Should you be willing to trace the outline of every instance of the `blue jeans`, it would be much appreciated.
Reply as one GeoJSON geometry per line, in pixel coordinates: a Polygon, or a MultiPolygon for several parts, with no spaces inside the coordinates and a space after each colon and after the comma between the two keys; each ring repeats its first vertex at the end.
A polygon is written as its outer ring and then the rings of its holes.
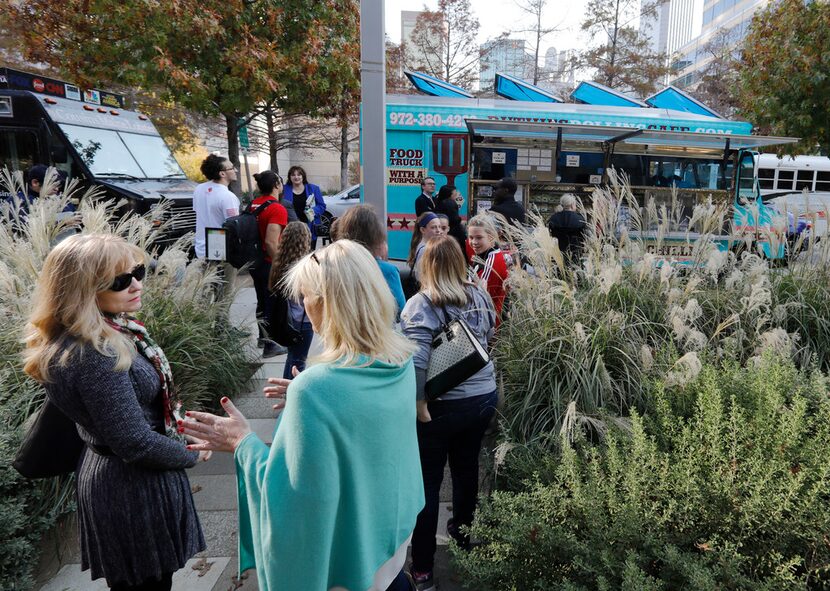
{"type": "Polygon", "coordinates": [[[498,400],[497,391],[486,394],[458,400],[428,402],[428,407],[432,420],[426,423],[418,422],[417,430],[425,493],[425,506],[418,516],[412,539],[412,569],[419,572],[427,572],[433,570],[439,509],[439,497],[445,464],[449,460],[453,494],[453,520],[456,525],[468,525],[472,523],[478,495],[479,457],[483,436],[494,414],[498,400]]]}
{"type": "Polygon", "coordinates": [[[308,353],[312,342],[313,334],[313,328],[309,322],[303,322],[301,330],[302,340],[296,345],[288,347],[288,353],[284,368],[283,378],[288,379],[292,379],[292,366],[296,366],[299,372],[305,369],[308,353]]]}

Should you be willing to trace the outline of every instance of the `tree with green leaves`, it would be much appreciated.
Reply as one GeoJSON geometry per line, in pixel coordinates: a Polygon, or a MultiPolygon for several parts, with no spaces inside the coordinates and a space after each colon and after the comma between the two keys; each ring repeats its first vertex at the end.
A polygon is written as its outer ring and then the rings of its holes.
{"type": "Polygon", "coordinates": [[[418,17],[414,28],[409,40],[404,40],[404,57],[407,67],[424,71],[449,83],[465,88],[470,89],[477,79],[481,53],[479,49],[477,38],[480,25],[472,10],[470,0],[438,0],[438,8],[435,12],[425,9],[418,17]]]}
{"type": "Polygon", "coordinates": [[[580,29],[591,34],[594,39],[599,38],[599,44],[592,45],[577,56],[578,66],[596,71],[595,80],[601,84],[625,92],[631,92],[643,98],[654,91],[659,83],[670,71],[665,55],[651,50],[647,39],[640,35],[638,24],[640,19],[655,17],[658,7],[666,0],[589,0],[580,29]]]}
{"type": "Polygon", "coordinates": [[[359,43],[357,36],[359,12],[356,0],[328,0],[320,3],[303,0],[177,0],[173,2],[134,3],[115,0],[61,0],[0,0],[0,5],[9,16],[8,25],[22,39],[27,57],[59,68],[67,77],[83,85],[98,86],[113,83],[125,86],[160,90],[165,98],[195,112],[224,118],[228,143],[228,156],[234,164],[239,164],[238,128],[257,115],[263,106],[274,106],[288,111],[340,116],[345,96],[353,96],[358,89],[359,43]],[[39,26],[29,26],[34,17],[39,26]]]}
{"type": "Polygon", "coordinates": [[[801,143],[788,146],[787,150],[793,153],[814,152],[817,148],[824,154],[830,153],[830,103],[826,100],[830,93],[830,5],[826,2],[795,0],[780,0],[755,13],[744,45],[742,65],[740,69],[741,105],[743,113],[764,133],[804,138],[801,143]]]}

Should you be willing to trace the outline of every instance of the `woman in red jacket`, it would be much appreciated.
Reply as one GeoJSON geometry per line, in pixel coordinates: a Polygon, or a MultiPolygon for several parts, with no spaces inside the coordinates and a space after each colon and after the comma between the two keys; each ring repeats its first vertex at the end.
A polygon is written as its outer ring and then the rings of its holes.
{"type": "Polygon", "coordinates": [[[468,239],[466,247],[468,262],[472,271],[476,274],[486,288],[493,301],[497,315],[496,326],[500,325],[503,306],[506,294],[504,283],[508,277],[512,261],[510,255],[500,249],[497,242],[498,238],[497,228],[491,216],[484,214],[479,214],[469,220],[467,226],[468,239]]]}

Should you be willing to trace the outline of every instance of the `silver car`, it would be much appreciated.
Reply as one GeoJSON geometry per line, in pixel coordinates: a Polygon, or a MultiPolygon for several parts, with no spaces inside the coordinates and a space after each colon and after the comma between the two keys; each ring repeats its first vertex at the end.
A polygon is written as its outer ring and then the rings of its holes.
{"type": "Polygon", "coordinates": [[[326,204],[326,211],[323,213],[320,226],[318,226],[317,231],[318,236],[328,236],[331,223],[337,218],[342,216],[347,210],[353,206],[361,203],[360,190],[360,184],[349,186],[348,188],[333,195],[327,195],[323,197],[326,204]]]}

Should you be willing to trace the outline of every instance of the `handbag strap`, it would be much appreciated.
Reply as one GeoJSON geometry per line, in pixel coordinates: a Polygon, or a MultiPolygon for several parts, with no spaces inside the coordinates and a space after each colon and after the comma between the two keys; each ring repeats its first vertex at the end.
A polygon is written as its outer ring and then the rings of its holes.
{"type": "Polygon", "coordinates": [[[448,327],[452,319],[444,304],[440,305],[444,315],[444,320],[442,320],[438,313],[435,305],[427,294],[423,292],[420,292],[427,301],[433,313],[438,320],[441,329],[444,330],[448,327]]]}

